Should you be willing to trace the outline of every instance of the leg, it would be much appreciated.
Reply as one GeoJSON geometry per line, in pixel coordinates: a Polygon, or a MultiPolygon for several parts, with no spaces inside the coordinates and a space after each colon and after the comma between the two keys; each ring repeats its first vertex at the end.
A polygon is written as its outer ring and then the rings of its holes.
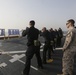
{"type": "Polygon", "coordinates": [[[69,75],[73,75],[73,70],[74,58],[75,53],[74,52],[70,52],[70,50],[68,50],[64,52],[63,57],[63,70],[62,70],[64,75],[69,74],[69,75]]]}
{"type": "Polygon", "coordinates": [[[49,44],[48,51],[48,58],[47,63],[50,63],[54,60],[52,59],[51,58],[51,54],[53,47],[50,45],[49,44]]]}
{"type": "Polygon", "coordinates": [[[31,60],[34,54],[33,48],[31,47],[29,47],[26,53],[26,60],[25,67],[23,71],[24,74],[29,75],[30,68],[31,60]]]}
{"type": "Polygon", "coordinates": [[[48,59],[51,59],[51,48],[48,48],[48,59]]]}
{"type": "Polygon", "coordinates": [[[53,47],[51,44],[48,48],[48,59],[51,59],[51,52],[53,52],[54,54],[53,47]]]}
{"type": "Polygon", "coordinates": [[[37,47],[36,50],[36,52],[35,52],[38,64],[39,67],[43,68],[42,63],[41,57],[40,54],[40,47],[37,47]]]}
{"type": "Polygon", "coordinates": [[[47,47],[48,46],[44,45],[43,52],[43,63],[46,64],[46,55],[47,47]]]}
{"type": "Polygon", "coordinates": [[[54,45],[51,45],[51,49],[52,53],[54,53],[53,46],[54,45]]]}

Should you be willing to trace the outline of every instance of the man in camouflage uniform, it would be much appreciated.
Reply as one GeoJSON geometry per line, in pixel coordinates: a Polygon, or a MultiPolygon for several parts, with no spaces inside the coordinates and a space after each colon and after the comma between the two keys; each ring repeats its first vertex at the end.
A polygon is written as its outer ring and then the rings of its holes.
{"type": "Polygon", "coordinates": [[[72,19],[71,19],[67,21],[66,25],[68,29],[69,29],[67,34],[66,37],[65,42],[63,48],[64,53],[63,51],[62,65],[63,69],[62,70],[63,74],[56,74],[59,75],[73,75],[73,69],[74,61],[74,57],[76,54],[76,30],[74,26],[75,21],[72,19]]]}

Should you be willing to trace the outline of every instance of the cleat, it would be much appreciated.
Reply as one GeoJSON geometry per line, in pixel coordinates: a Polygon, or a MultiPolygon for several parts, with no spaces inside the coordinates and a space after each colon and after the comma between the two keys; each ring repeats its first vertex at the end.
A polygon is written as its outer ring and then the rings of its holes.
{"type": "Polygon", "coordinates": [[[53,62],[53,59],[49,59],[48,61],[47,59],[47,63],[49,63],[53,62]]]}

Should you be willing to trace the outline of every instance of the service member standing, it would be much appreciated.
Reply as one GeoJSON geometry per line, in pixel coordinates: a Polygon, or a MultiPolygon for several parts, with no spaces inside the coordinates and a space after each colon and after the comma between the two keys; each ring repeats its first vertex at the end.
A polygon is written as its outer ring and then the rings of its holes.
{"type": "Polygon", "coordinates": [[[72,19],[71,19],[67,21],[66,25],[68,29],[68,32],[66,36],[65,42],[63,48],[63,52],[64,50],[63,54],[62,65],[63,69],[62,70],[63,74],[56,74],[59,75],[73,75],[73,71],[74,61],[74,57],[76,54],[76,28],[74,26],[75,21],[72,19]]]}
{"type": "Polygon", "coordinates": [[[59,37],[57,29],[55,29],[54,32],[54,48],[58,47],[58,37],[59,37]]]}
{"type": "Polygon", "coordinates": [[[43,63],[46,64],[47,63],[46,59],[46,55],[48,51],[48,60],[53,61],[51,59],[51,55],[52,47],[50,42],[51,42],[50,32],[45,28],[47,27],[43,27],[41,33],[41,37],[42,35],[45,41],[45,43],[43,49],[43,63]]]}
{"type": "Polygon", "coordinates": [[[59,36],[58,39],[58,44],[57,42],[58,46],[59,47],[60,47],[62,42],[61,41],[63,36],[63,32],[61,28],[59,28],[58,31],[59,36]]]}
{"type": "Polygon", "coordinates": [[[51,40],[50,42],[51,48],[51,50],[54,54],[53,46],[54,48],[54,32],[52,27],[49,31],[50,32],[50,36],[51,40]]]}
{"type": "Polygon", "coordinates": [[[23,71],[23,75],[29,75],[30,68],[31,60],[34,54],[36,55],[37,60],[38,64],[38,68],[43,68],[41,59],[40,54],[40,42],[38,40],[39,30],[38,29],[34,27],[35,23],[36,22],[32,20],[32,21],[29,22],[29,24],[30,28],[26,29],[24,33],[23,32],[23,36],[26,36],[27,35],[28,42],[27,43],[28,49],[27,47],[26,56],[26,60],[25,67],[23,71]]]}

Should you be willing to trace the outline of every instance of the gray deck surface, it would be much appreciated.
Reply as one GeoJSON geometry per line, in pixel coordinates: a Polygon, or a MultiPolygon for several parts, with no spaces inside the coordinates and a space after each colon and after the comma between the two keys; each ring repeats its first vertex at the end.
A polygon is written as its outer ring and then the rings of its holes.
{"type": "MultiPolygon", "coordinates": [[[[13,38],[15,39],[0,40],[0,51],[3,52],[7,52],[8,51],[9,52],[10,50],[11,53],[7,53],[0,55],[0,75],[23,75],[21,73],[24,68],[25,61],[26,61],[25,57],[25,53],[24,50],[25,52],[27,48],[26,43],[27,42],[26,38],[13,38]],[[24,51],[21,53],[12,53],[13,50],[14,52],[19,51],[24,51]]],[[[41,70],[37,68],[37,63],[35,55],[31,61],[31,64],[30,75],[58,75],[56,74],[61,73],[62,66],[61,62],[62,64],[62,56],[63,52],[60,50],[55,50],[55,52],[56,53],[52,54],[52,58],[55,60],[53,62],[46,64],[42,65],[45,67],[43,68],[45,69],[41,70]]],[[[75,57],[74,71],[74,75],[76,75],[76,59],[75,57]]],[[[41,58],[42,56],[42,50],[41,52],[41,58]]],[[[40,40],[43,42],[43,41],[41,38],[40,40]]]]}

